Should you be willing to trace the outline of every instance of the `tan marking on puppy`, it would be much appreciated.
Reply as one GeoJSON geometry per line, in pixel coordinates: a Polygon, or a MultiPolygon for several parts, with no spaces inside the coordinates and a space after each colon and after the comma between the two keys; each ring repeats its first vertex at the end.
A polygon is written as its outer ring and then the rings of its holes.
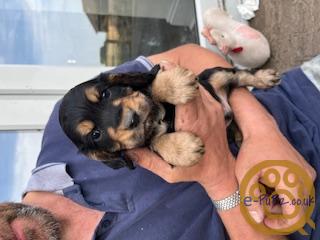
{"type": "Polygon", "coordinates": [[[88,120],[83,120],[85,121],[80,122],[77,127],[76,130],[83,136],[87,135],[89,133],[93,130],[94,126],[94,123],[93,122],[88,120]]]}
{"type": "Polygon", "coordinates": [[[119,78],[117,78],[117,74],[109,74],[108,76],[108,80],[112,82],[113,81],[115,81],[119,78]]]}
{"type": "Polygon", "coordinates": [[[85,94],[87,98],[90,102],[96,103],[99,102],[100,95],[99,94],[99,93],[95,87],[90,87],[86,89],[85,90],[85,94]]]}
{"type": "Polygon", "coordinates": [[[216,91],[218,91],[222,88],[223,88],[233,79],[234,75],[232,72],[224,71],[219,71],[212,74],[209,79],[209,82],[216,91]]]}
{"type": "Polygon", "coordinates": [[[136,92],[131,95],[122,99],[122,106],[125,107],[126,107],[135,111],[138,113],[143,112],[148,112],[148,111],[150,108],[149,102],[145,99],[147,98],[139,92],[136,92]]]}
{"type": "MultiPolygon", "coordinates": [[[[130,130],[116,129],[109,127],[107,130],[108,133],[111,139],[117,142],[121,148],[122,149],[132,149],[132,148],[136,147],[135,136],[135,132],[134,130],[130,130]]],[[[119,148],[118,150],[120,150],[119,148]]]]}
{"type": "Polygon", "coordinates": [[[108,128],[107,130],[111,139],[120,143],[121,149],[131,149],[138,146],[142,144],[144,137],[145,131],[144,124],[150,112],[151,108],[150,102],[147,100],[146,96],[141,93],[137,91],[128,96],[117,99],[113,101],[113,105],[117,106],[121,105],[122,109],[121,119],[119,121],[117,128],[108,128]],[[139,123],[134,129],[129,129],[132,118],[135,113],[139,115],[139,123]]]}
{"type": "Polygon", "coordinates": [[[136,91],[131,94],[125,97],[120,98],[115,100],[112,102],[114,106],[117,106],[122,105],[123,109],[128,108],[138,113],[148,113],[150,109],[150,105],[145,96],[138,91],[136,91]]]}
{"type": "Polygon", "coordinates": [[[174,105],[183,104],[193,99],[198,93],[198,85],[195,74],[191,71],[187,69],[180,67],[176,67],[165,71],[160,71],[153,82],[152,87],[152,94],[155,99],[159,101],[162,101],[170,103],[174,105]]]}
{"type": "Polygon", "coordinates": [[[117,99],[116,99],[112,101],[112,104],[115,106],[119,106],[121,104],[122,100],[121,98],[117,99]]]}
{"type": "Polygon", "coordinates": [[[237,80],[238,86],[250,86],[254,83],[255,79],[254,75],[248,72],[244,71],[239,71],[235,73],[235,77],[237,80]]]}
{"type": "Polygon", "coordinates": [[[117,107],[118,106],[121,104],[122,100],[122,98],[118,98],[118,99],[112,101],[113,106],[117,107]]]}
{"type": "Polygon", "coordinates": [[[112,148],[111,152],[115,152],[116,151],[121,150],[121,144],[118,142],[114,142],[113,148],[112,148]]]}
{"type": "Polygon", "coordinates": [[[95,160],[108,160],[108,159],[110,155],[111,154],[105,151],[91,151],[86,154],[90,159],[95,160]]]}
{"type": "Polygon", "coordinates": [[[87,155],[90,159],[95,160],[104,160],[102,157],[101,153],[100,153],[96,151],[91,151],[87,153],[87,155]]]}
{"type": "MultiPolygon", "coordinates": [[[[214,88],[215,92],[219,97],[224,111],[225,116],[226,116],[232,112],[231,108],[228,102],[228,98],[226,90],[225,86],[226,87],[232,81],[234,81],[234,75],[232,72],[224,71],[219,71],[214,73],[210,76],[209,81],[210,85],[214,88]]],[[[231,121],[231,119],[225,124],[229,125],[231,121]]]]}
{"type": "Polygon", "coordinates": [[[253,74],[247,71],[240,70],[235,73],[230,72],[226,71],[220,71],[215,73],[210,76],[209,82],[218,93],[221,90],[226,86],[232,82],[233,87],[237,87],[250,86],[262,89],[270,88],[280,83],[280,76],[275,70],[271,69],[265,69],[257,71],[255,74],[253,74]]]}
{"type": "Polygon", "coordinates": [[[236,72],[235,76],[238,82],[238,86],[250,86],[262,89],[270,88],[280,83],[280,76],[275,70],[271,69],[261,69],[263,70],[258,70],[254,75],[248,72],[244,71],[240,71],[236,72]]]}
{"type": "Polygon", "coordinates": [[[157,152],[166,162],[175,166],[179,166],[184,167],[191,166],[197,163],[202,157],[205,151],[204,146],[200,138],[189,132],[184,132],[176,132],[163,135],[157,138],[153,141],[151,146],[153,150],[157,152]]]}

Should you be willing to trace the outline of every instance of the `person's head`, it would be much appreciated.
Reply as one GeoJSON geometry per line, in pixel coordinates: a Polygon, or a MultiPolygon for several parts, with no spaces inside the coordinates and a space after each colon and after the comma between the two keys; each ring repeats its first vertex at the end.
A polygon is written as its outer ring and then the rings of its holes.
{"type": "Polygon", "coordinates": [[[50,212],[44,209],[19,203],[2,203],[0,206],[0,240],[15,240],[13,239],[21,240],[59,240],[61,237],[61,228],[60,224],[50,212]]]}

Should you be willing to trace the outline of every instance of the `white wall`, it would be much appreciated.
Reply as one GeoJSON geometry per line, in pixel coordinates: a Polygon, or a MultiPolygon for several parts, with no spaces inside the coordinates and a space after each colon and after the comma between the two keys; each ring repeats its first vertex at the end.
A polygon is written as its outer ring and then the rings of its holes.
{"type": "Polygon", "coordinates": [[[0,110],[1,114],[0,119],[0,130],[15,130],[38,129],[43,129],[48,118],[56,101],[61,98],[66,91],[76,85],[93,77],[101,72],[112,68],[100,67],[66,67],[27,65],[0,65],[0,110]]]}

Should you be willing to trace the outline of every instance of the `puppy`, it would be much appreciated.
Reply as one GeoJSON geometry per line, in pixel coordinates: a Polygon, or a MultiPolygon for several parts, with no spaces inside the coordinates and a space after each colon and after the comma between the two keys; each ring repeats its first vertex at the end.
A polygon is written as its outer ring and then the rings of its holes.
{"type": "Polygon", "coordinates": [[[131,73],[102,73],[98,76],[71,89],[62,100],[59,112],[60,125],[66,134],[79,149],[83,153],[92,159],[99,160],[114,169],[123,167],[134,168],[132,161],[126,156],[126,150],[134,148],[147,146],[162,157],[165,161],[174,166],[190,166],[198,162],[204,153],[204,146],[200,138],[189,132],[178,131],[174,133],[174,105],[183,104],[193,99],[198,93],[198,84],[202,84],[209,93],[222,104],[225,112],[226,122],[230,123],[232,119],[232,112],[227,99],[232,88],[244,86],[251,86],[264,89],[272,87],[278,84],[280,80],[279,75],[273,70],[259,70],[253,74],[249,71],[217,67],[205,70],[197,77],[189,70],[177,66],[165,71],[157,64],[150,72],[144,73],[137,72],[131,73]]]}
{"type": "Polygon", "coordinates": [[[236,21],[226,12],[220,9],[214,8],[209,8],[204,15],[204,29],[202,33],[207,40],[213,45],[216,45],[221,52],[229,57],[236,66],[248,69],[254,69],[259,67],[266,63],[270,56],[270,47],[266,38],[262,33],[243,23],[236,21]]]}

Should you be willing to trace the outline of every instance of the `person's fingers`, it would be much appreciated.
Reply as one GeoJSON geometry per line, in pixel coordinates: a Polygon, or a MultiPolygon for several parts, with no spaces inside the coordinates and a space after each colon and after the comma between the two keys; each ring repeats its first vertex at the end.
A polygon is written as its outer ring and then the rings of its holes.
{"type": "Polygon", "coordinates": [[[275,214],[280,214],[282,213],[282,209],[280,204],[266,204],[265,212],[266,211],[268,211],[268,213],[275,214]]]}
{"type": "Polygon", "coordinates": [[[236,91],[232,91],[231,96],[229,99],[235,118],[235,120],[244,135],[250,135],[250,133],[254,133],[259,132],[260,129],[265,130],[272,133],[276,132],[278,128],[276,123],[274,119],[249,91],[245,89],[237,89],[236,91]],[[258,123],[265,123],[263,124],[256,124],[258,123]]]}
{"type": "Polygon", "coordinates": [[[161,168],[165,169],[169,166],[162,158],[148,149],[146,148],[136,148],[127,151],[128,156],[140,165],[140,166],[145,168],[157,174],[161,168]]]}
{"type": "MultiPolygon", "coordinates": [[[[279,230],[287,229],[288,228],[293,227],[298,229],[304,226],[306,222],[306,218],[304,210],[302,206],[295,206],[294,209],[296,209],[289,212],[293,213],[297,210],[297,215],[291,218],[291,214],[286,214],[283,212],[288,212],[286,208],[281,205],[281,210],[279,215],[278,213],[276,217],[272,217],[266,216],[264,220],[264,224],[268,227],[272,229],[279,230]]],[[[285,204],[291,200],[285,196],[281,195],[280,194],[280,198],[285,202],[285,204]]],[[[270,214],[274,216],[275,214],[271,213],[270,214]]]]}
{"type": "Polygon", "coordinates": [[[199,92],[200,94],[196,96],[196,98],[189,102],[185,104],[176,106],[176,110],[175,127],[176,131],[182,131],[180,130],[189,131],[199,118],[201,114],[203,117],[204,115],[212,117],[223,112],[221,104],[211,96],[211,95],[203,86],[199,85],[199,92]],[[207,113],[203,112],[207,111],[207,113]]]}
{"type": "Polygon", "coordinates": [[[174,176],[174,169],[159,156],[146,148],[136,148],[127,151],[128,156],[136,162],[142,167],[145,168],[159,176],[165,180],[169,182],[171,182],[174,176]]]}
{"type": "Polygon", "coordinates": [[[222,109],[222,107],[220,103],[215,99],[213,97],[204,87],[200,85],[199,87],[200,97],[200,98],[202,101],[197,102],[198,106],[198,107],[205,106],[208,108],[206,109],[211,109],[211,110],[215,109],[219,111],[223,110],[222,109]]]}
{"type": "Polygon", "coordinates": [[[297,156],[297,159],[300,164],[300,165],[305,171],[308,175],[312,181],[313,182],[314,182],[317,176],[317,173],[314,169],[301,155],[298,151],[289,144],[287,143],[292,149],[297,156]]]}
{"type": "Polygon", "coordinates": [[[175,111],[176,109],[175,116],[175,130],[178,131],[187,131],[189,126],[191,126],[197,121],[198,117],[198,105],[197,101],[199,101],[199,96],[196,97],[196,98],[191,101],[190,101],[185,104],[177,105],[175,111]]]}
{"type": "Polygon", "coordinates": [[[300,181],[295,187],[289,188],[286,184],[280,183],[276,188],[275,196],[278,198],[278,201],[281,208],[281,214],[276,217],[272,214],[268,216],[268,214],[264,220],[264,224],[268,227],[272,229],[280,230],[288,228],[294,226],[298,228],[303,227],[306,221],[305,211],[305,207],[301,203],[300,205],[296,204],[297,200],[303,200],[305,198],[304,193],[298,191],[302,187],[300,181]]]}

